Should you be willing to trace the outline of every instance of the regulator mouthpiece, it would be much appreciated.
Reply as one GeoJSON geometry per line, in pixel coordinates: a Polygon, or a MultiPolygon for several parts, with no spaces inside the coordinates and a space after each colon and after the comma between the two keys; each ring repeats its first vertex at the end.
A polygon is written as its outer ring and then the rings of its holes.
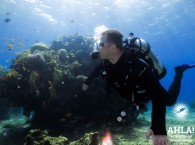
{"type": "Polygon", "coordinates": [[[99,58],[99,52],[95,51],[97,52],[92,51],[94,52],[91,52],[91,58],[95,60],[99,58]]]}
{"type": "Polygon", "coordinates": [[[99,41],[97,41],[94,45],[93,50],[90,55],[91,55],[91,58],[95,60],[99,58],[99,51],[98,51],[100,47],[99,45],[99,41]]]}

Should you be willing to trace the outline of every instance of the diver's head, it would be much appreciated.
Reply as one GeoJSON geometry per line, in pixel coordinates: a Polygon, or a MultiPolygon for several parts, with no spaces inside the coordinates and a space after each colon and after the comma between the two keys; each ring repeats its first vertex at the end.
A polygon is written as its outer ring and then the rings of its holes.
{"type": "Polygon", "coordinates": [[[101,35],[100,41],[102,37],[105,37],[106,40],[104,41],[109,42],[115,44],[118,49],[122,50],[123,48],[123,37],[122,33],[117,30],[111,29],[104,31],[101,35]]]}
{"type": "MultiPolygon", "coordinates": [[[[123,36],[119,31],[115,30],[108,30],[104,31],[101,35],[100,39],[97,43],[96,46],[96,50],[93,52],[97,52],[92,54],[97,54],[98,58],[102,59],[106,59],[111,60],[114,58],[115,58],[116,54],[117,54],[123,50],[123,39],[122,41],[123,36]]],[[[96,55],[92,55],[94,56],[96,55]]]]}

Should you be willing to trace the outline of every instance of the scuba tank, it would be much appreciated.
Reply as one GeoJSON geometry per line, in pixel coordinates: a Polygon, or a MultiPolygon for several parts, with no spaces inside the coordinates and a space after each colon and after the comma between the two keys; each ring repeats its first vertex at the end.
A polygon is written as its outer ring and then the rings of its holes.
{"type": "Polygon", "coordinates": [[[134,43],[136,45],[141,48],[141,50],[145,56],[145,57],[144,61],[145,60],[151,59],[153,62],[154,67],[157,71],[159,78],[159,79],[163,78],[166,74],[166,69],[165,67],[160,61],[154,54],[151,50],[150,47],[150,46],[145,40],[141,39],[136,39],[134,43]]]}
{"type": "Polygon", "coordinates": [[[153,72],[157,74],[157,76],[160,80],[162,78],[166,75],[166,71],[167,72],[165,67],[160,61],[154,54],[151,50],[150,47],[150,45],[144,40],[139,38],[133,37],[133,33],[130,33],[129,36],[129,38],[124,41],[125,45],[125,47],[127,47],[131,49],[133,48],[137,48],[140,54],[140,58],[141,58],[146,61],[146,62],[152,70],[153,72]]]}

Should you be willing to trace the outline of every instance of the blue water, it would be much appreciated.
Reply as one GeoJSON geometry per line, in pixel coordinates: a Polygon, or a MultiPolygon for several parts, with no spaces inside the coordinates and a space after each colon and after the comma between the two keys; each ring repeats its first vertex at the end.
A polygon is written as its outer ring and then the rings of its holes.
{"type": "MultiPolygon", "coordinates": [[[[59,0],[54,1],[48,0],[1,0],[0,11],[0,65],[10,68],[11,60],[15,58],[15,52],[21,52],[27,49],[36,42],[41,42],[50,43],[55,39],[63,35],[69,35],[77,33],[84,35],[94,35],[94,30],[97,26],[104,25],[110,28],[114,28],[119,30],[127,37],[130,32],[134,32],[136,36],[143,38],[149,42],[153,49],[154,53],[158,55],[160,59],[167,68],[168,72],[167,76],[162,81],[163,84],[167,89],[174,75],[173,67],[180,64],[187,63],[195,63],[195,43],[194,39],[195,31],[194,27],[195,23],[194,8],[195,4],[195,0],[176,0],[172,1],[164,0],[152,0],[148,1],[138,0],[114,0],[104,1],[106,0],[99,1],[79,0],[75,1],[59,0]],[[9,51],[6,44],[13,41],[13,50],[9,51]],[[10,18],[12,20],[8,23],[4,22],[5,18],[10,18]],[[18,47],[19,43],[22,43],[22,48],[18,47]]],[[[195,87],[194,82],[195,78],[194,74],[195,70],[190,70],[185,73],[180,98],[188,102],[193,98],[195,98],[195,87]]]]}
{"type": "MultiPolygon", "coordinates": [[[[36,42],[44,42],[50,44],[55,39],[63,35],[71,35],[77,33],[84,35],[94,35],[94,29],[98,26],[105,25],[106,27],[118,29],[127,37],[130,32],[134,32],[135,36],[143,38],[150,43],[152,49],[166,67],[168,71],[166,77],[161,80],[164,87],[168,88],[174,76],[174,66],[186,63],[195,63],[195,43],[194,39],[195,35],[195,8],[195,0],[149,0],[151,1],[143,0],[73,0],[75,1],[66,0],[1,0],[0,9],[0,65],[8,69],[12,62],[11,60],[15,58],[17,52],[22,52],[27,49],[36,42]],[[13,49],[9,50],[7,46],[8,43],[13,43],[13,49]],[[11,18],[10,22],[5,22],[5,18],[11,18]]],[[[189,104],[195,100],[195,69],[192,69],[185,72],[182,82],[182,87],[178,101],[189,104]]]]}

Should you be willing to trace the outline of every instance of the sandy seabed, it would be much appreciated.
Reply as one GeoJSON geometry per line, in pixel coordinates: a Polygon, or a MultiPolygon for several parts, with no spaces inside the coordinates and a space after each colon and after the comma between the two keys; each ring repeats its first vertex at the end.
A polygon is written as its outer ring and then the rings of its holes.
{"type": "MultiPolygon", "coordinates": [[[[113,144],[108,144],[111,145],[151,145],[152,141],[151,140],[147,141],[145,137],[145,134],[150,125],[150,113],[152,112],[146,112],[137,123],[123,125],[117,127],[117,126],[109,128],[109,132],[110,132],[113,144]]],[[[166,127],[167,127],[169,141],[169,145],[195,145],[195,112],[190,113],[190,115],[187,119],[183,120],[178,120],[173,117],[171,113],[167,112],[167,123],[166,127]]],[[[21,117],[11,116],[10,119],[6,120],[0,121],[0,145],[20,145],[24,144],[24,138],[28,131],[28,125],[25,118],[20,116],[21,117]]]]}

